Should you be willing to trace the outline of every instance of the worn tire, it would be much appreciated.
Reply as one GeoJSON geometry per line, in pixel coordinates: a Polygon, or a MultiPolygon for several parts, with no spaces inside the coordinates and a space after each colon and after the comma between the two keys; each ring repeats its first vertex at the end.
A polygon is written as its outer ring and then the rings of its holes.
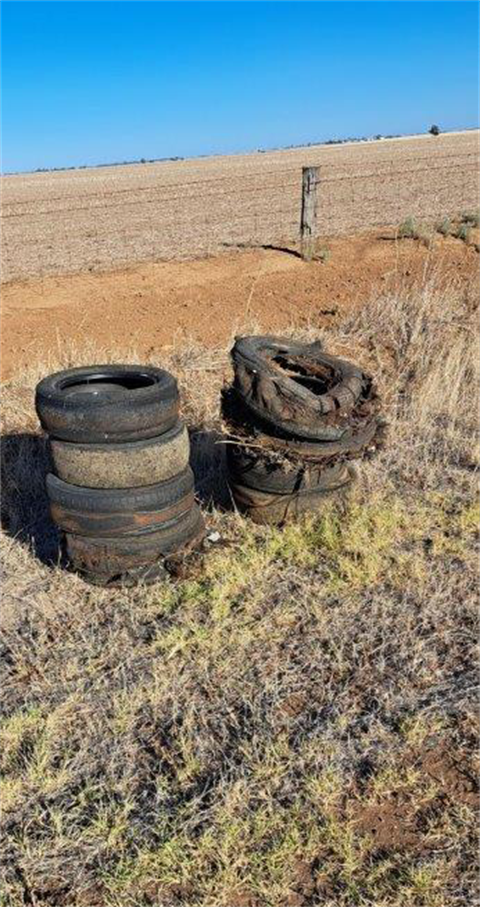
{"type": "Polygon", "coordinates": [[[120,444],[79,444],[51,438],[50,445],[55,474],[64,481],[76,485],[92,488],[128,488],[151,485],[169,480],[185,470],[188,465],[190,448],[188,432],[184,424],[179,421],[170,430],[159,436],[150,439],[120,444]]]}
{"type": "Polygon", "coordinates": [[[315,440],[335,441],[349,429],[349,416],[363,395],[368,394],[372,381],[357,365],[325,353],[319,342],[310,344],[296,343],[284,338],[266,335],[237,338],[231,353],[235,375],[234,390],[242,399],[248,411],[267,426],[291,436],[315,440]]]}
{"type": "Polygon", "coordinates": [[[179,400],[177,383],[174,377],[163,369],[147,366],[125,365],[100,365],[70,369],[48,376],[37,385],[35,403],[38,416],[43,428],[53,437],[66,441],[84,443],[120,443],[151,438],[162,434],[173,427],[178,418],[179,400]]]}
{"type": "Polygon", "coordinates": [[[281,438],[259,431],[255,431],[253,438],[256,445],[263,449],[276,451],[281,454],[292,455],[309,462],[320,462],[341,455],[347,458],[357,458],[376,450],[378,436],[384,437],[384,427],[375,416],[361,426],[347,432],[338,440],[329,442],[309,441],[300,438],[294,439],[281,438]]]}
{"type": "Polygon", "coordinates": [[[65,551],[71,566],[91,582],[102,585],[132,585],[140,580],[150,582],[165,576],[164,559],[169,557],[187,552],[200,545],[205,535],[203,516],[195,503],[190,510],[173,525],[157,531],[129,537],[112,538],[108,537],[85,537],[70,533],[65,534],[65,551]]]}
{"type": "Polygon", "coordinates": [[[325,423],[322,428],[317,430],[317,436],[313,441],[302,436],[285,427],[281,420],[270,419],[248,403],[248,402],[234,385],[223,390],[221,400],[221,409],[223,418],[226,424],[250,433],[259,433],[287,440],[297,440],[305,441],[309,440],[313,443],[325,443],[340,440],[348,431],[348,421],[344,418],[331,425],[331,421],[325,423]]]}
{"type": "Polygon", "coordinates": [[[262,454],[262,452],[245,446],[227,444],[227,461],[230,478],[233,484],[272,494],[290,494],[329,490],[350,481],[352,468],[343,462],[326,465],[316,463],[300,462],[286,464],[273,460],[262,454]]]}
{"type": "Polygon", "coordinates": [[[341,484],[334,484],[331,488],[300,493],[296,492],[291,494],[275,494],[261,491],[232,483],[231,488],[233,498],[239,510],[251,519],[254,523],[281,525],[286,522],[293,520],[305,513],[318,511],[332,495],[344,495],[349,489],[355,477],[354,473],[350,472],[348,479],[341,484]]]}
{"type": "Polygon", "coordinates": [[[187,467],[181,474],[167,481],[148,486],[123,489],[86,488],[67,483],[52,474],[47,475],[47,490],[52,518],[60,529],[83,536],[115,537],[147,534],[159,529],[172,527],[194,506],[194,478],[191,468],[187,467]]]}

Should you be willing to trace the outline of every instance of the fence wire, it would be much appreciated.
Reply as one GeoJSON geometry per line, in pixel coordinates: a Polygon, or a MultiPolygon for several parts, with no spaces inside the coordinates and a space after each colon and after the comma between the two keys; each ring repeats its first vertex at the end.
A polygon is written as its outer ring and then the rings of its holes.
{"type": "MultiPolygon", "coordinates": [[[[264,168],[258,165],[256,171],[213,178],[158,183],[94,192],[69,193],[30,199],[4,199],[2,216],[3,226],[3,280],[30,274],[113,266],[131,261],[202,255],[230,245],[294,243],[298,240],[301,204],[301,167],[264,168]]],[[[317,190],[317,220],[319,236],[325,237],[398,224],[409,215],[428,221],[479,209],[478,151],[460,154],[449,154],[398,159],[379,156],[362,171],[346,172],[339,167],[322,165],[317,190]]]]}

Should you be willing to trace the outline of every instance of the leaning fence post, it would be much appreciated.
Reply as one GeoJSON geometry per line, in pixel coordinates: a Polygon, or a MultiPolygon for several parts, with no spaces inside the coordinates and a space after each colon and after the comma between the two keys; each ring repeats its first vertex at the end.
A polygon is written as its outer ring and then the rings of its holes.
{"type": "Polygon", "coordinates": [[[316,187],[319,180],[320,167],[304,167],[302,170],[302,200],[300,233],[301,241],[301,254],[303,259],[307,261],[312,260],[315,251],[316,231],[317,200],[316,187]]]}

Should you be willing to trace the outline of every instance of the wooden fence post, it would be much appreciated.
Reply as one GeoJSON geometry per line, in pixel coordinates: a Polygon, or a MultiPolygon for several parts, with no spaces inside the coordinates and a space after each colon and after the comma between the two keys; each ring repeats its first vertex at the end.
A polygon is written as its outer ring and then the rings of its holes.
{"type": "Polygon", "coordinates": [[[302,170],[302,201],[300,233],[301,241],[301,254],[303,259],[307,261],[311,261],[315,253],[317,202],[316,187],[319,180],[320,167],[304,167],[302,170]]]}

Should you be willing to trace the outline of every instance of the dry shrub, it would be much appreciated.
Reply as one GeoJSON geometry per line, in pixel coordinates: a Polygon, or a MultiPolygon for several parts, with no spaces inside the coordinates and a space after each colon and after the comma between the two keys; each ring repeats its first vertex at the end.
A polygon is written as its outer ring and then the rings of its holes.
{"type": "Polygon", "coordinates": [[[429,473],[441,481],[447,475],[442,471],[454,462],[473,465],[472,450],[476,431],[477,395],[480,362],[477,329],[477,314],[471,300],[453,287],[439,292],[431,285],[426,285],[421,292],[413,291],[391,299],[378,298],[343,328],[348,342],[349,335],[369,350],[372,368],[382,386],[394,445],[390,445],[390,453],[406,470],[424,468],[423,479],[429,482],[429,473]]]}
{"type": "MultiPolygon", "coordinates": [[[[131,590],[98,590],[55,564],[55,541],[41,485],[48,461],[32,409],[34,383],[54,362],[4,386],[4,664],[2,742],[4,905],[146,907],[150,905],[370,905],[441,907],[474,903],[476,834],[474,816],[476,555],[475,463],[473,439],[478,352],[472,303],[453,288],[448,293],[427,285],[412,293],[379,299],[334,329],[296,331],[307,339],[320,334],[329,350],[351,356],[376,375],[390,425],[388,446],[363,469],[363,480],[345,511],[330,503],[321,513],[283,530],[253,526],[235,513],[215,506],[224,480],[218,409],[220,387],[230,372],[227,351],[182,347],[153,358],[179,375],[185,415],[193,429],[194,464],[209,523],[228,545],[211,553],[197,579],[131,590]]],[[[133,352],[64,350],[56,368],[91,360],[136,359],[133,352]]]]}

